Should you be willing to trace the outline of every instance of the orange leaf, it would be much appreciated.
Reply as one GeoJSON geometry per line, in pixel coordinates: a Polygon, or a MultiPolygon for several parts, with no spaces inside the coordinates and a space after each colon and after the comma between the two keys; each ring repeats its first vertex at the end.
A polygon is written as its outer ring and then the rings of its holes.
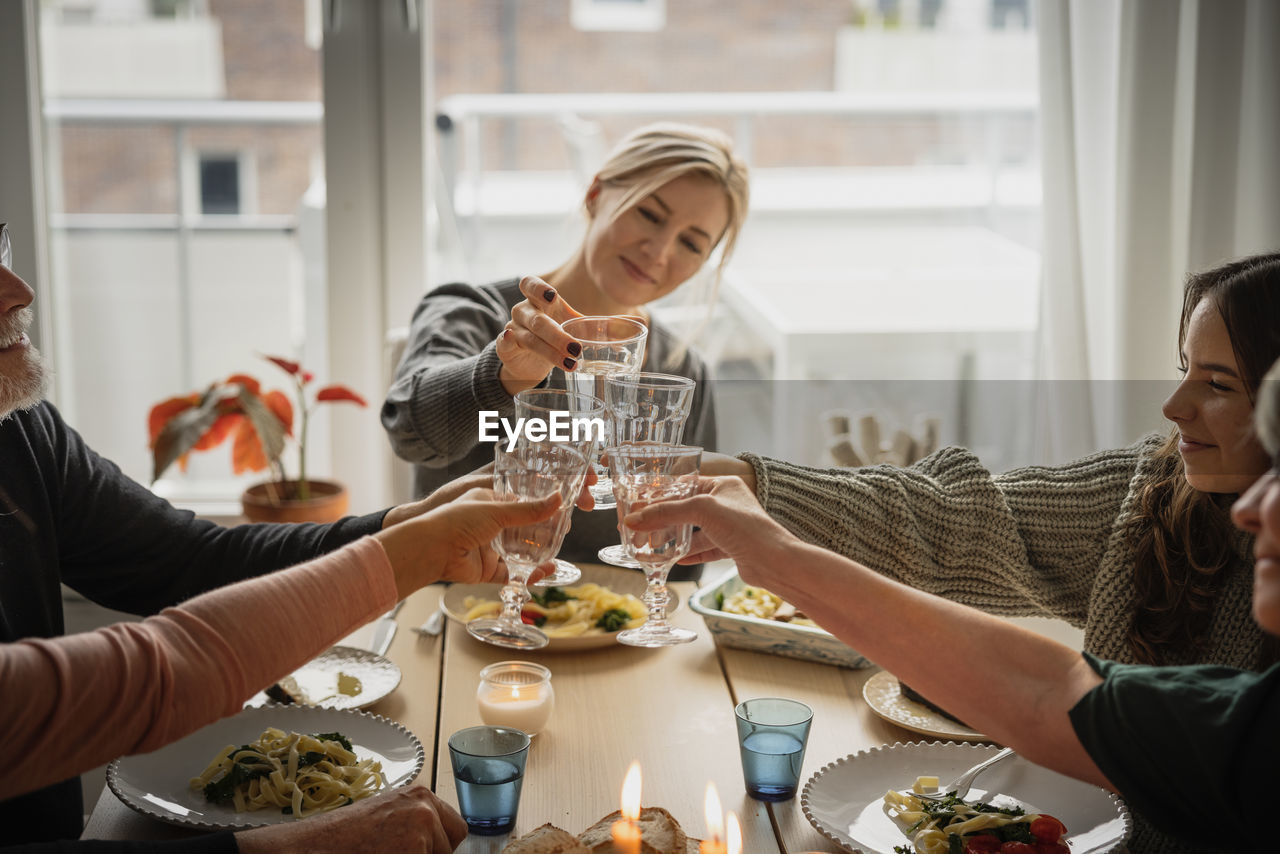
{"type": "Polygon", "coordinates": [[[349,401],[357,404],[363,407],[367,406],[365,399],[345,386],[335,384],[323,388],[317,392],[316,401],[349,401]]]}
{"type": "Polygon", "coordinates": [[[268,408],[283,423],[287,435],[292,435],[293,413],[293,406],[288,397],[278,390],[273,390],[261,398],[268,408]]]}
{"type": "Polygon", "coordinates": [[[232,450],[233,473],[238,475],[247,472],[260,471],[268,467],[268,461],[251,422],[247,418],[241,420],[235,431],[235,435],[232,450]]]}
{"type": "Polygon", "coordinates": [[[218,446],[223,443],[240,422],[245,420],[244,415],[233,413],[219,416],[199,440],[192,446],[192,450],[208,450],[218,446]]]}
{"type": "Polygon", "coordinates": [[[175,416],[199,404],[200,398],[197,394],[170,398],[153,406],[148,415],[148,429],[149,435],[148,446],[154,448],[156,439],[163,427],[175,416]]]}
{"type": "Polygon", "coordinates": [[[280,357],[266,355],[262,357],[267,359],[291,375],[297,375],[300,369],[300,363],[280,357]]]}

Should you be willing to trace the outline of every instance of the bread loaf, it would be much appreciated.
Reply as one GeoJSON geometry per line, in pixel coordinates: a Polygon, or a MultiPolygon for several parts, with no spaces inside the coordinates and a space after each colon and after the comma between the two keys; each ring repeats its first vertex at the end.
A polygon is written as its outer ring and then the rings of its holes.
{"type": "MultiPolygon", "coordinates": [[[[641,832],[641,854],[686,854],[690,850],[688,838],[674,817],[661,807],[644,807],[641,812],[638,822],[641,832]]],[[[577,837],[583,845],[594,854],[621,854],[612,842],[612,825],[623,818],[620,811],[615,811],[601,819],[577,837]]]]}
{"type": "Polygon", "coordinates": [[[589,849],[579,842],[578,838],[563,830],[549,823],[543,825],[511,842],[503,850],[502,854],[588,854],[589,849]]]}

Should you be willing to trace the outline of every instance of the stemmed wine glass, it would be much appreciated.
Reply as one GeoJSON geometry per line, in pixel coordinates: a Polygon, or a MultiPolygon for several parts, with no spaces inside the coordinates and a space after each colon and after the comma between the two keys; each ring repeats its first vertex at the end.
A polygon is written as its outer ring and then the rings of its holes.
{"type": "MultiPolygon", "coordinates": [[[[702,449],[694,446],[654,443],[636,443],[610,448],[609,460],[620,523],[629,513],[656,502],[690,497],[696,493],[702,449]]],[[[644,568],[648,584],[644,598],[649,610],[645,625],[621,632],[618,637],[619,642],[635,646],[658,647],[691,642],[697,637],[696,632],[671,626],[667,621],[666,612],[669,598],[665,580],[671,568],[691,548],[692,528],[690,524],[673,525],[650,531],[634,531],[621,524],[622,542],[628,554],[644,568]]]]}
{"type": "MultiPolygon", "coordinates": [[[[547,424],[551,435],[558,435],[556,431],[563,431],[566,435],[564,442],[582,454],[585,460],[591,460],[596,447],[603,442],[605,434],[605,408],[601,401],[589,395],[570,390],[549,388],[534,388],[520,391],[514,397],[515,416],[519,419],[538,419],[547,424]]],[[[535,587],[572,585],[581,579],[581,570],[572,563],[557,557],[554,561],[556,569],[554,573],[534,583],[535,587]]],[[[573,511],[573,506],[586,474],[585,468],[571,499],[566,500],[558,512],[565,516],[566,530],[573,511]]]]}
{"type": "Polygon", "coordinates": [[[552,559],[560,547],[569,526],[569,513],[563,512],[565,503],[572,504],[585,479],[587,460],[576,449],[562,443],[542,442],[520,442],[509,452],[501,442],[495,446],[494,491],[499,500],[537,500],[559,493],[562,507],[548,519],[528,525],[507,527],[494,538],[494,549],[505,558],[509,578],[500,595],[503,606],[499,617],[474,620],[467,624],[468,633],[482,640],[500,646],[524,649],[541,648],[549,642],[547,636],[535,627],[523,623],[520,618],[522,608],[531,598],[526,586],[529,576],[537,566],[552,559]]]}
{"type": "MultiPolygon", "coordinates": [[[[606,377],[605,404],[612,427],[612,447],[640,441],[679,445],[692,405],[696,382],[689,377],[649,372],[606,377]]],[[[624,546],[619,544],[601,548],[597,555],[602,562],[617,566],[641,569],[642,565],[629,557],[624,546]]]]}
{"type": "MultiPolygon", "coordinates": [[[[566,387],[591,396],[603,401],[605,397],[605,380],[610,376],[637,374],[642,366],[648,330],[640,318],[627,316],[586,316],[568,319],[561,325],[563,330],[582,344],[582,352],[574,371],[566,372],[566,387]]],[[[616,507],[607,469],[596,461],[595,468],[598,479],[591,492],[597,510],[616,507]]]]}

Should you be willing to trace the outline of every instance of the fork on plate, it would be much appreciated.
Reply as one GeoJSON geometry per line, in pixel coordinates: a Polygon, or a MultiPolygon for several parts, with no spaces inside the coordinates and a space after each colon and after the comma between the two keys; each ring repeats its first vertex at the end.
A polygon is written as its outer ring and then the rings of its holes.
{"type": "Polygon", "coordinates": [[[945,786],[940,787],[936,793],[923,793],[908,789],[901,790],[901,793],[924,800],[935,801],[944,800],[949,794],[961,800],[967,795],[974,781],[978,775],[998,763],[1014,755],[1015,751],[1011,748],[1006,747],[994,755],[965,771],[945,786]]]}

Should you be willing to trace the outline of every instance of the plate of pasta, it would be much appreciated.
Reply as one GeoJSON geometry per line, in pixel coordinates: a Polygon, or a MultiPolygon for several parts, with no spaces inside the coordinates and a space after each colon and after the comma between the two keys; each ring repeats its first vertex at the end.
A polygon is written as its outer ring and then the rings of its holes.
{"type": "MultiPolygon", "coordinates": [[[[640,598],[646,589],[645,575],[637,571],[604,566],[583,565],[580,582],[561,588],[529,588],[535,598],[523,610],[522,617],[540,628],[551,640],[545,651],[568,652],[612,646],[617,643],[616,634],[623,630],[641,625],[645,622],[646,609],[640,598]]],[[[464,625],[471,620],[494,615],[501,609],[499,595],[502,586],[495,584],[453,584],[442,597],[442,608],[447,616],[464,625]]],[[[679,606],[679,594],[669,589],[669,614],[679,606]]]]}
{"type": "Polygon", "coordinates": [[[270,705],[241,711],[151,753],[118,758],[107,767],[107,786],[124,804],[142,814],[179,826],[202,829],[241,829],[300,820],[414,781],[423,767],[425,756],[422,744],[412,733],[394,721],[364,712],[305,706],[270,705]]]}
{"type": "MultiPolygon", "coordinates": [[[[807,819],[823,836],[844,851],[859,854],[895,854],[895,849],[917,851],[912,838],[922,829],[901,819],[910,804],[895,803],[889,792],[910,788],[919,776],[932,776],[948,781],[999,750],[996,746],[949,742],[914,742],[868,749],[830,763],[811,776],[801,792],[801,807],[807,819]]],[[[1015,755],[985,772],[965,798],[968,803],[993,802],[1000,808],[1020,807],[1027,814],[1049,814],[1067,829],[1061,840],[1071,854],[1099,854],[1122,851],[1133,826],[1124,800],[1100,788],[1059,774],[1015,755]]],[[[922,854],[932,854],[927,837],[922,854]]]]}

